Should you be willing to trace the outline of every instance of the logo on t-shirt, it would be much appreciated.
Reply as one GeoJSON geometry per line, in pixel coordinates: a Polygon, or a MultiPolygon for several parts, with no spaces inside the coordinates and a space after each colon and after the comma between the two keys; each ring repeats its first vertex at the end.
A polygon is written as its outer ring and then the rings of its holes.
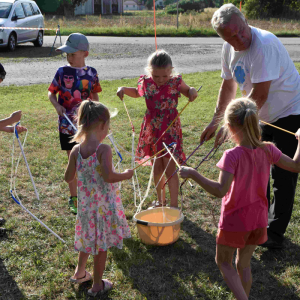
{"type": "Polygon", "coordinates": [[[246,75],[244,71],[241,66],[237,66],[234,71],[234,73],[236,80],[239,84],[243,84],[245,81],[245,75],[246,75]]]}

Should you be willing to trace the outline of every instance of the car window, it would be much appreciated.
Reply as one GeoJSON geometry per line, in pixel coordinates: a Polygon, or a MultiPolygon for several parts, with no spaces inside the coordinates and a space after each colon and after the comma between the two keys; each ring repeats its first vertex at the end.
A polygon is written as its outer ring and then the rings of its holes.
{"type": "Polygon", "coordinates": [[[22,3],[23,7],[25,11],[26,16],[32,16],[33,14],[33,12],[29,3],[22,3]]]}
{"type": "Polygon", "coordinates": [[[9,15],[12,7],[12,4],[10,3],[5,2],[1,2],[0,5],[0,18],[8,18],[9,15]]]}
{"type": "Polygon", "coordinates": [[[30,3],[30,5],[32,8],[33,14],[36,15],[40,14],[40,11],[38,7],[35,3],[30,3]]]}
{"type": "Polygon", "coordinates": [[[15,8],[15,10],[13,16],[17,16],[19,18],[25,18],[25,14],[22,6],[20,3],[18,3],[15,8]]]}

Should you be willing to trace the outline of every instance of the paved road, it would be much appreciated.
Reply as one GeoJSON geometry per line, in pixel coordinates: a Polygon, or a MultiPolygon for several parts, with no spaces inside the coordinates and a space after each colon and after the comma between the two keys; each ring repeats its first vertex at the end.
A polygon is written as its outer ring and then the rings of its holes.
{"type": "MultiPolygon", "coordinates": [[[[155,50],[155,41],[153,37],[149,38],[125,37],[88,37],[91,47],[90,55],[85,63],[96,68],[99,74],[100,80],[108,79],[108,80],[137,77],[144,73],[144,69],[148,55],[155,50]]],[[[67,60],[59,55],[54,57],[54,51],[51,58],[49,54],[54,41],[54,36],[46,36],[44,40],[44,46],[41,48],[35,48],[29,43],[18,47],[14,53],[10,53],[0,49],[0,61],[4,59],[4,63],[8,73],[7,77],[2,85],[8,85],[12,84],[21,85],[25,85],[41,83],[50,83],[52,80],[57,68],[65,64],[67,60]]],[[[170,53],[176,68],[177,72],[185,74],[220,69],[220,57],[223,40],[220,38],[171,38],[159,37],[157,40],[158,48],[162,48],[166,50],[170,53]]],[[[300,61],[300,38],[281,38],[281,40],[286,47],[293,61],[300,61]]],[[[57,47],[60,45],[58,38],[54,46],[57,47]]],[[[62,36],[62,43],[67,37],[62,36]]]]}

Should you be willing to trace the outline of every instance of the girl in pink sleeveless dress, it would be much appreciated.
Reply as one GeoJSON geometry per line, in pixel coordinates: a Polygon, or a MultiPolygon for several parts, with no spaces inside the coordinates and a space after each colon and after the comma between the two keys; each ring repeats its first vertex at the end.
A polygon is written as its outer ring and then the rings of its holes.
{"type": "MultiPolygon", "coordinates": [[[[163,142],[168,145],[175,141],[176,147],[173,155],[181,162],[186,159],[183,149],[182,134],[180,119],[179,117],[159,141],[159,139],[164,132],[178,115],[177,107],[178,103],[178,99],[182,94],[189,98],[189,101],[193,101],[197,96],[197,92],[194,87],[189,87],[182,79],[181,75],[172,75],[173,66],[171,58],[168,53],[163,50],[158,50],[151,55],[148,59],[148,65],[146,69],[148,75],[142,75],[138,81],[137,88],[123,87],[118,88],[117,94],[123,101],[124,94],[134,98],[144,97],[147,108],[142,124],[136,154],[142,162],[164,148],[163,142]]],[[[154,167],[154,176],[155,186],[158,182],[157,191],[158,201],[153,205],[157,206],[166,205],[165,192],[161,193],[162,187],[165,182],[165,178],[159,181],[169,161],[169,154],[156,160],[154,167]]],[[[171,207],[178,207],[178,199],[179,181],[178,176],[176,173],[168,182],[171,200],[171,207]]],[[[167,179],[176,171],[176,164],[172,159],[166,171],[167,179]]]]}
{"type": "Polygon", "coordinates": [[[90,273],[85,270],[87,259],[91,253],[94,257],[94,274],[93,285],[88,294],[94,296],[104,293],[112,288],[112,282],[102,278],[105,267],[105,263],[107,255],[107,250],[112,247],[116,247],[122,250],[123,239],[131,237],[124,210],[121,200],[117,182],[131,178],[133,174],[133,170],[126,170],[122,173],[116,173],[113,167],[111,147],[101,143],[108,133],[110,117],[108,110],[102,103],[86,100],[80,105],[78,113],[78,131],[72,140],[79,143],[72,150],[64,179],[68,182],[72,181],[77,174],[78,200],[78,207],[75,231],[75,250],[79,252],[78,264],[73,277],[69,281],[76,283],[81,283],[91,279],[90,273]]]}
{"type": "Polygon", "coordinates": [[[193,178],[200,186],[213,195],[222,199],[221,213],[216,241],[216,262],[223,277],[228,286],[238,300],[248,300],[252,282],[252,278],[250,262],[256,247],[267,241],[268,210],[267,189],[269,178],[270,168],[273,164],[288,171],[300,173],[300,128],[295,135],[298,140],[298,147],[293,159],[281,152],[274,144],[261,141],[261,129],[259,124],[257,103],[247,98],[240,98],[230,102],[225,110],[224,125],[237,147],[226,150],[217,165],[220,169],[219,180],[213,181],[203,176],[193,168],[181,167],[180,173],[181,178],[193,178]],[[236,270],[232,265],[233,255],[237,249],[236,270]]]}

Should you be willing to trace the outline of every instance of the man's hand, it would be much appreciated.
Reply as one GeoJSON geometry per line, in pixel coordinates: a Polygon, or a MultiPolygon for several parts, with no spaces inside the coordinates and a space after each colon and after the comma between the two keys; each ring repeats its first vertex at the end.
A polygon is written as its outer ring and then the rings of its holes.
{"type": "Polygon", "coordinates": [[[215,135],[215,133],[218,127],[218,123],[217,125],[213,120],[203,131],[200,138],[200,143],[204,142],[202,141],[207,141],[214,137],[215,135]]]}

